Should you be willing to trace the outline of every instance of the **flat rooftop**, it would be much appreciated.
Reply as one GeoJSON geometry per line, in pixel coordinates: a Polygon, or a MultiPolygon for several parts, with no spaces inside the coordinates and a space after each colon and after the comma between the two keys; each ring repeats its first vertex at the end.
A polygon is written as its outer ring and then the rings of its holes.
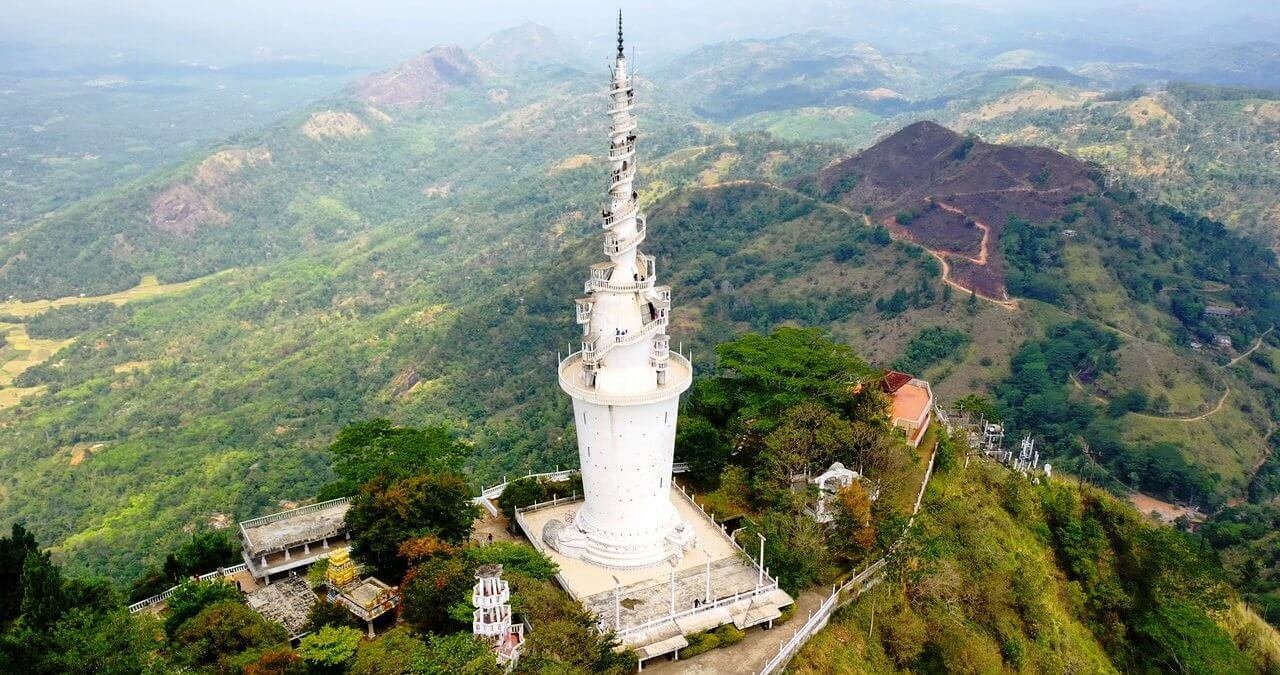
{"type": "Polygon", "coordinates": [[[892,406],[892,418],[912,421],[919,421],[930,408],[931,392],[925,387],[912,382],[902,386],[890,395],[892,406]]]}
{"type": "Polygon", "coordinates": [[[257,557],[264,553],[301,545],[339,535],[346,531],[345,515],[350,506],[348,500],[340,499],[306,506],[242,522],[240,528],[246,554],[252,557],[257,557]]]}

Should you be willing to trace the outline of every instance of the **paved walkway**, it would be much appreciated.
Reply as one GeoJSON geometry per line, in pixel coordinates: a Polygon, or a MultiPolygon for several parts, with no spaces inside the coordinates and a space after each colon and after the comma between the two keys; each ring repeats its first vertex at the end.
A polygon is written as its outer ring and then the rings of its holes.
{"type": "Polygon", "coordinates": [[[485,511],[482,517],[473,521],[472,541],[482,545],[488,543],[490,534],[493,541],[514,541],[518,540],[507,531],[507,519],[501,515],[494,516],[485,511]]]}
{"type": "Polygon", "coordinates": [[[809,590],[801,594],[796,601],[797,609],[795,615],[786,623],[769,630],[757,627],[748,630],[746,639],[732,646],[715,649],[687,660],[656,659],[645,664],[644,672],[698,675],[746,675],[760,672],[768,661],[778,653],[780,647],[793,636],[795,630],[804,624],[809,612],[816,610],[828,596],[823,591],[809,590]]]}

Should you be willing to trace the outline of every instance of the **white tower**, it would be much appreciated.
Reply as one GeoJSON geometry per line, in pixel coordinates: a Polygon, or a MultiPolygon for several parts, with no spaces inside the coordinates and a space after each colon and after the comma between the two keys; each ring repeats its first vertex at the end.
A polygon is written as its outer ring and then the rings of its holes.
{"type": "Polygon", "coordinates": [[[607,205],[603,213],[604,253],[610,260],[592,265],[584,290],[587,296],[577,300],[577,320],[583,327],[582,347],[559,364],[559,384],[572,397],[586,501],[569,522],[554,521],[543,532],[543,540],[559,553],[608,567],[629,568],[652,565],[682,554],[694,542],[691,528],[680,519],[670,500],[670,485],[679,395],[689,387],[692,377],[691,363],[678,353],[670,353],[667,329],[671,288],[655,285],[655,259],[637,250],[646,237],[646,219],[638,210],[637,194],[633,187],[637,122],[633,116],[634,90],[623,49],[620,13],[617,51],[609,93],[610,143],[607,205]]]}
{"type": "Polygon", "coordinates": [[[473,611],[473,634],[488,640],[494,647],[499,665],[507,666],[517,660],[524,638],[522,624],[513,624],[508,581],[501,579],[502,564],[486,564],[479,567],[475,573],[476,583],[473,588],[472,605],[477,608],[473,611]]]}

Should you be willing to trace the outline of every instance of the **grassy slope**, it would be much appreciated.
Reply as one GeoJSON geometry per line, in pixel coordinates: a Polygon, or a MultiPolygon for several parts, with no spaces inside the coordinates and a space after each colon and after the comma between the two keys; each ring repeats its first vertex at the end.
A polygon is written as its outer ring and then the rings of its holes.
{"type": "MultiPolygon", "coordinates": [[[[474,426],[466,432],[477,442],[480,478],[567,461],[570,446],[561,441],[567,421],[567,402],[555,392],[550,354],[575,334],[565,299],[572,297],[588,262],[598,259],[598,238],[584,215],[569,216],[565,229],[529,230],[564,216],[564,204],[590,203],[598,170],[593,166],[514,183],[523,187],[493,199],[483,186],[458,198],[488,206],[451,211],[411,228],[384,226],[331,249],[281,264],[227,273],[181,297],[159,299],[140,307],[127,322],[92,331],[59,358],[64,365],[37,373],[52,391],[13,410],[0,434],[0,461],[6,468],[3,509],[8,517],[29,521],[77,566],[130,577],[142,556],[219,512],[245,517],[273,508],[279,499],[307,498],[328,476],[322,447],[341,423],[382,414],[414,423],[449,418],[474,426]],[[71,462],[84,442],[106,444],[76,465],[71,462]],[[51,492],[64,496],[52,504],[43,497],[51,492]],[[124,367],[139,362],[150,364],[145,371],[124,367]]],[[[720,239],[784,263],[776,273],[784,278],[817,263],[856,222],[809,222],[814,205],[788,205],[796,216],[775,222],[780,204],[733,192],[746,211],[715,211],[727,219],[698,221],[696,230],[674,211],[681,198],[653,209],[651,249],[659,253],[665,279],[690,289],[702,244],[685,248],[669,238],[720,239]],[[832,242],[796,270],[764,232],[770,227],[832,242]],[[726,239],[737,218],[741,232],[726,239]]],[[[729,174],[786,168],[774,148],[734,146],[743,159],[729,174]]],[[[696,163],[657,170],[671,184],[685,184],[705,166],[696,163]]],[[[677,322],[700,316],[693,298],[685,296],[677,322]]],[[[731,333],[742,328],[713,322],[713,328],[731,333]]],[[[678,330],[688,339],[697,322],[678,330]]],[[[768,265],[755,266],[756,276],[771,272],[768,265]]]]}
{"type": "MultiPolygon", "coordinates": [[[[927,494],[924,509],[903,568],[836,615],[830,625],[807,644],[788,667],[793,673],[872,673],[934,670],[943,663],[954,672],[1117,672],[1125,669],[1090,628],[1080,589],[1061,567],[1038,509],[1033,508],[1019,517],[1008,509],[1009,481],[1023,481],[1001,468],[979,461],[966,468],[936,474],[927,494]]],[[[1240,604],[1214,617],[1260,672],[1280,663],[1277,633],[1240,604]]]]}
{"type": "Polygon", "coordinates": [[[833,622],[801,651],[789,668],[796,673],[851,673],[894,672],[910,665],[905,659],[919,644],[930,642],[955,659],[965,652],[973,673],[1000,670],[1002,642],[1020,644],[1024,662],[1038,672],[1117,672],[1103,648],[1072,609],[1067,579],[1057,568],[1052,549],[1025,522],[1020,522],[1000,505],[1000,490],[1005,471],[980,461],[966,471],[936,474],[927,494],[918,535],[936,553],[930,562],[913,561],[912,582],[905,588],[891,579],[869,592],[855,604],[839,612],[833,622]],[[1033,625],[1021,617],[1034,611],[1039,618],[1033,625]]]}
{"type": "MultiPolygon", "coordinates": [[[[1275,120],[1280,119],[1280,101],[1256,99],[1230,100],[1190,100],[1172,93],[1117,101],[1089,101],[1077,90],[1070,101],[1050,111],[1026,105],[1002,108],[1000,114],[983,117],[968,114],[966,105],[946,116],[961,127],[995,141],[1051,146],[1083,159],[1114,167],[1125,184],[1134,186],[1148,199],[1169,203],[1189,211],[1202,212],[1276,248],[1280,235],[1275,226],[1280,207],[1275,200],[1280,174],[1273,157],[1280,140],[1275,120]]],[[[1029,82],[1026,88],[1046,93],[1050,88],[1038,82],[1029,82]]],[[[974,102],[979,109],[991,102],[974,102]]]]}

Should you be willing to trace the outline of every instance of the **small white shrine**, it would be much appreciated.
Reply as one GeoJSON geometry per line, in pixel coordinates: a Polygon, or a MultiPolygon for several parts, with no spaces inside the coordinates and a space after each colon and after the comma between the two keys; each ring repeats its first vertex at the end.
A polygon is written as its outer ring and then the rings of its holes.
{"type": "Polygon", "coordinates": [[[824,473],[811,478],[809,482],[817,487],[817,500],[809,510],[818,523],[829,523],[834,519],[829,502],[840,490],[847,487],[861,478],[861,474],[845,467],[842,463],[837,461],[832,464],[824,473]]]}
{"type": "Polygon", "coordinates": [[[523,624],[513,624],[510,597],[509,583],[501,578],[502,564],[487,564],[479,567],[475,573],[476,583],[473,588],[472,603],[475,608],[473,615],[473,633],[489,642],[493,646],[499,666],[509,669],[517,662],[524,641],[523,624]]]}

